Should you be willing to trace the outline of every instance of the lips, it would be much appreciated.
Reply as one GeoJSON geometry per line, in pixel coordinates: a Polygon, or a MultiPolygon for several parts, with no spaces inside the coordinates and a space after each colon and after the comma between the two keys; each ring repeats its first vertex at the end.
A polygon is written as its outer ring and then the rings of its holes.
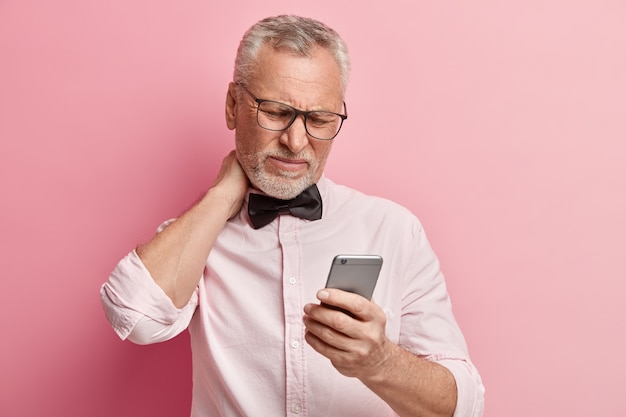
{"type": "Polygon", "coordinates": [[[280,170],[285,171],[289,171],[293,172],[300,171],[308,167],[308,161],[301,159],[291,159],[275,157],[270,157],[269,161],[280,170]]]}

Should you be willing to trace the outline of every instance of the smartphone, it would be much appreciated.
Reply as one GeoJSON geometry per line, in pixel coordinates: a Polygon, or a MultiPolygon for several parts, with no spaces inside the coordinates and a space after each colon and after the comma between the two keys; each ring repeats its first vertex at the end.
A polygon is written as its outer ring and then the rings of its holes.
{"type": "Polygon", "coordinates": [[[332,261],[326,285],[326,288],[335,288],[358,294],[370,300],[372,296],[383,262],[382,257],[377,255],[336,255],[332,261]]]}

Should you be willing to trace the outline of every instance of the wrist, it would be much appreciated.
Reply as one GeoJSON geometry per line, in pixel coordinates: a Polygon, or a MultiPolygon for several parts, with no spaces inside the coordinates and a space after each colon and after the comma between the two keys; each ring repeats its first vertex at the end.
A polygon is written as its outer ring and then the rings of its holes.
{"type": "Polygon", "coordinates": [[[233,193],[223,190],[218,187],[212,187],[207,191],[202,199],[200,204],[207,208],[210,212],[212,216],[221,215],[227,220],[239,213],[243,203],[243,196],[235,195],[233,193]]]}
{"type": "Polygon", "coordinates": [[[374,385],[383,384],[388,380],[388,374],[393,371],[399,362],[399,357],[401,348],[393,342],[386,338],[380,349],[378,360],[374,363],[372,363],[367,373],[360,378],[363,383],[368,386],[374,385]]]}

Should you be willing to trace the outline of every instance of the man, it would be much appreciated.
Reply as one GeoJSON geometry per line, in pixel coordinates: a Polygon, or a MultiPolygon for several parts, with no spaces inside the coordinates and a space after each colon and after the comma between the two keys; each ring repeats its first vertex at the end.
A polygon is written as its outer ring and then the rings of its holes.
{"type": "Polygon", "coordinates": [[[236,150],[227,155],[212,187],[196,205],[174,221],[164,224],[154,238],[122,259],[100,292],[107,317],[119,336],[141,344],[168,340],[188,327],[193,351],[193,389],[192,416],[459,416],[476,417],[482,415],[483,389],[478,373],[470,361],[462,334],[454,320],[442,274],[418,220],[401,206],[333,183],[322,174],[330,148],[347,114],[344,98],[349,70],[347,48],[336,32],[318,21],[294,16],[279,16],[258,22],[245,34],[238,51],[233,82],[228,87],[226,102],[226,124],[235,134],[236,150]],[[372,300],[336,289],[323,289],[331,260],[338,254],[379,254],[385,259],[372,300]],[[255,205],[268,196],[278,198],[279,213],[269,214],[255,205]],[[347,310],[350,316],[327,305],[347,310]]]}

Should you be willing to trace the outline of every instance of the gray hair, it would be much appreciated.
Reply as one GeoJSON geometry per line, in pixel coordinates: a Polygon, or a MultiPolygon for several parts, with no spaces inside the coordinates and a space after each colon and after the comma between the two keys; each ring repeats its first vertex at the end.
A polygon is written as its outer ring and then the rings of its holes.
{"type": "Polygon", "coordinates": [[[258,54],[262,46],[267,43],[277,50],[285,50],[303,56],[310,56],[310,52],[313,47],[319,46],[329,51],[334,57],[339,67],[341,75],[342,91],[345,93],[347,87],[350,69],[350,62],[347,45],[335,30],[316,20],[308,18],[290,15],[282,15],[273,17],[269,17],[258,22],[245,33],[239,45],[235,62],[233,81],[245,85],[253,76],[256,68],[258,54]]]}

